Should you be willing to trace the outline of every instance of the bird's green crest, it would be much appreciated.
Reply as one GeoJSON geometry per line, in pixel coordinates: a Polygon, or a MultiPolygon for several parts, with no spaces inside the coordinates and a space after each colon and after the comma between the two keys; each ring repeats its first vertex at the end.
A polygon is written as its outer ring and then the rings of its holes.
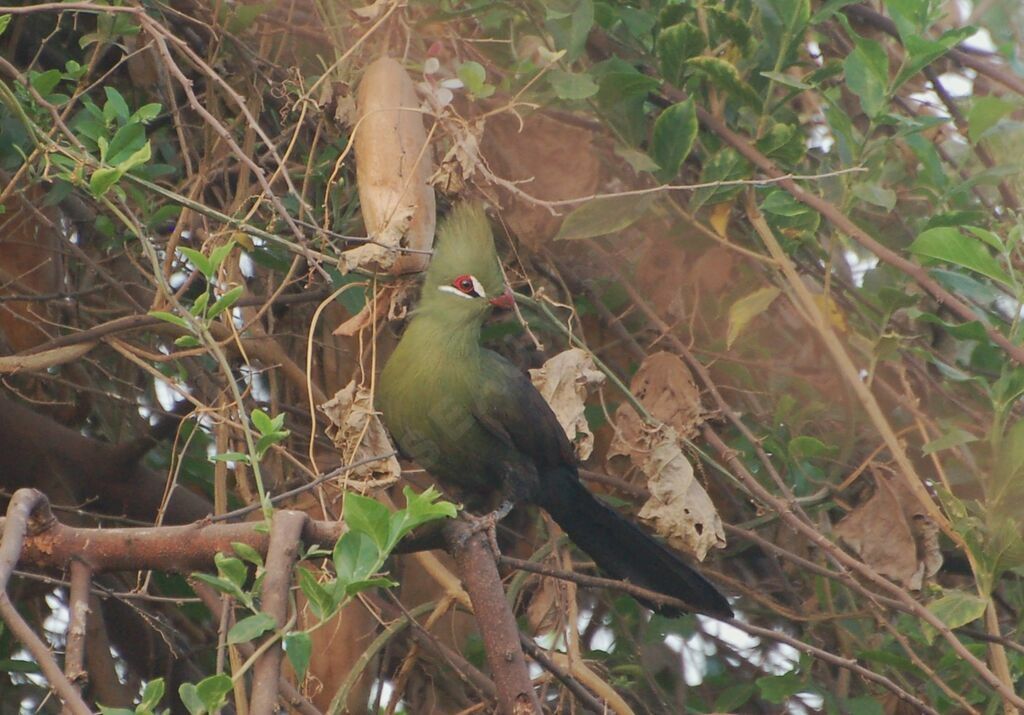
{"type": "Polygon", "coordinates": [[[423,295],[424,299],[435,298],[443,286],[451,286],[456,279],[463,276],[471,276],[477,279],[483,287],[488,298],[500,295],[505,289],[505,282],[495,248],[491,227],[482,206],[476,202],[464,202],[455,206],[440,227],[433,257],[427,271],[423,295]]]}

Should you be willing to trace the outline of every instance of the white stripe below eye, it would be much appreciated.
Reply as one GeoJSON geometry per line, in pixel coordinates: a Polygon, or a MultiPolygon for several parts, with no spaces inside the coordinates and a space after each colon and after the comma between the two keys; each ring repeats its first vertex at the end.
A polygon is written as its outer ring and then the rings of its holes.
{"type": "Polygon", "coordinates": [[[453,286],[447,285],[438,286],[438,290],[450,293],[457,296],[461,298],[472,299],[473,296],[463,293],[453,286]]]}

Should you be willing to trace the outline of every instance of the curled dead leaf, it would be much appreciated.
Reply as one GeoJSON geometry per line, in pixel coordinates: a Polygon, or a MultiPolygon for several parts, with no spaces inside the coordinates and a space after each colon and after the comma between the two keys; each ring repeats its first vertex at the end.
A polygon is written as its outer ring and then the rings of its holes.
{"type": "Polygon", "coordinates": [[[661,352],[648,356],[630,383],[631,390],[660,425],[651,427],[628,403],[621,406],[615,414],[616,433],[607,453],[609,469],[621,474],[636,473],[641,474],[651,495],[638,516],[673,545],[704,558],[710,548],[723,548],[726,542],[722,522],[712,501],[694,474],[693,468],[682,449],[683,438],[693,436],[704,418],[699,392],[688,369],[679,357],[671,353],[661,352]]]}
{"type": "Polygon", "coordinates": [[[642,459],[637,465],[648,478],[647,485],[651,495],[637,516],[675,547],[696,555],[702,561],[710,548],[723,548],[726,544],[723,525],[712,501],[695,476],[692,466],[682,450],[680,437],[671,427],[664,426],[649,433],[642,459]]]}
{"type": "MultiPolygon", "coordinates": [[[[375,456],[394,452],[394,448],[373,406],[372,395],[368,389],[352,381],[336,393],[332,399],[320,405],[319,409],[330,421],[325,427],[325,431],[339,451],[346,463],[353,463],[375,456]]],[[[396,457],[392,456],[355,467],[350,476],[369,479],[398,478],[402,470],[396,457]]]]}
{"type": "Polygon", "coordinates": [[[396,247],[426,251],[432,246],[436,215],[434,191],[428,182],[434,169],[413,82],[399,62],[385,56],[372,63],[366,70],[357,92],[357,121],[354,144],[357,162],[357,177],[361,208],[368,234],[376,241],[342,253],[341,270],[346,271],[356,267],[371,266],[396,274],[423,270],[428,262],[428,254],[399,252],[396,247]]]}
{"type": "Polygon", "coordinates": [[[578,458],[584,462],[593,451],[594,438],[584,414],[585,403],[591,389],[603,383],[606,376],[597,369],[590,354],[578,348],[571,348],[547,360],[541,368],[530,370],[531,380],[551,407],[563,428],[573,443],[578,458]]]}
{"type": "Polygon", "coordinates": [[[835,534],[867,564],[883,575],[899,582],[913,590],[920,590],[924,579],[935,574],[943,561],[938,548],[938,527],[920,510],[918,501],[903,485],[901,480],[888,478],[875,469],[876,492],[841,520],[835,527],[835,534]]]}
{"type": "MultiPolygon", "coordinates": [[[[670,426],[680,435],[687,438],[693,437],[704,420],[704,414],[699,391],[688,368],[677,355],[663,351],[649,355],[631,380],[630,389],[655,419],[670,426]]],[[[615,414],[616,432],[609,448],[608,459],[633,455],[635,446],[645,439],[644,434],[648,429],[640,415],[629,405],[624,403],[615,414]]]]}

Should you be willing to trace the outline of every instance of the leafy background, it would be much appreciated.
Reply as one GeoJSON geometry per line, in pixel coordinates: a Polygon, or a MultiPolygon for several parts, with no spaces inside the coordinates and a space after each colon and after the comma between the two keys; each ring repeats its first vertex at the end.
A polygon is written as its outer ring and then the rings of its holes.
{"type": "MultiPolygon", "coordinates": [[[[645,500],[646,478],[605,462],[628,402],[674,428],[725,525],[727,547],[713,551],[704,568],[736,599],[739,622],[650,617],[626,597],[566,588],[511,572],[509,590],[522,624],[617,712],[949,712],[1016,712],[1024,652],[1019,643],[1024,552],[1019,522],[1024,458],[1020,221],[1024,12],[1018,2],[741,0],[678,2],[375,2],[199,3],[146,1],[134,4],[74,3],[0,7],[0,278],[5,393],[90,437],[116,444],[143,433],[177,394],[197,408],[173,440],[148,456],[150,466],[206,494],[221,512],[306,483],[352,459],[323,437],[324,416],[311,409],[354,379],[368,389],[397,332],[390,277],[338,270],[339,256],[365,235],[352,150],[355,90],[365,66],[384,53],[399,58],[420,89],[441,206],[469,194],[490,200],[512,285],[535,298],[524,319],[490,327],[488,336],[526,368],[576,341],[602,361],[611,381],[589,398],[586,414],[595,435],[591,485],[626,510],[645,500]],[[662,352],[643,394],[624,395],[641,366],[662,352]],[[687,409],[657,399],[677,384],[695,385],[687,409]],[[356,331],[331,332],[370,305],[356,331]]],[[[481,701],[447,664],[383,630],[381,614],[361,604],[345,609],[346,634],[317,641],[303,686],[322,709],[337,698],[353,711],[457,712],[481,701]]],[[[158,675],[188,683],[239,664],[217,659],[219,622],[198,610],[178,612],[173,660],[195,666],[183,676],[123,648],[119,654],[129,693],[158,675]]],[[[434,636],[481,664],[479,644],[425,557],[402,557],[385,566],[409,609],[428,603],[434,636]]],[[[2,633],[4,710],[41,702],[46,689],[8,631],[2,633]]],[[[570,554],[536,514],[520,516],[517,554],[571,569],[570,554]]],[[[345,489],[380,495],[394,480],[367,471],[306,493],[308,509],[333,518],[345,489]]],[[[60,588],[28,580],[18,600],[60,648],[60,588]]],[[[548,678],[543,697],[554,711],[576,708],[570,692],[548,678]]],[[[183,579],[145,582],[154,593],[187,588],[183,579]]]]}

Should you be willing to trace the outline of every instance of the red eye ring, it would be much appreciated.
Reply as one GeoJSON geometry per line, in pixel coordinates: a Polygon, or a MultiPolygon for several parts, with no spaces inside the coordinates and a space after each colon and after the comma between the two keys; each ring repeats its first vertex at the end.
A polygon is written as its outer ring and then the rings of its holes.
{"type": "Polygon", "coordinates": [[[467,274],[457,277],[452,283],[454,288],[467,295],[475,297],[480,297],[476,289],[476,282],[472,276],[467,274]]]}

